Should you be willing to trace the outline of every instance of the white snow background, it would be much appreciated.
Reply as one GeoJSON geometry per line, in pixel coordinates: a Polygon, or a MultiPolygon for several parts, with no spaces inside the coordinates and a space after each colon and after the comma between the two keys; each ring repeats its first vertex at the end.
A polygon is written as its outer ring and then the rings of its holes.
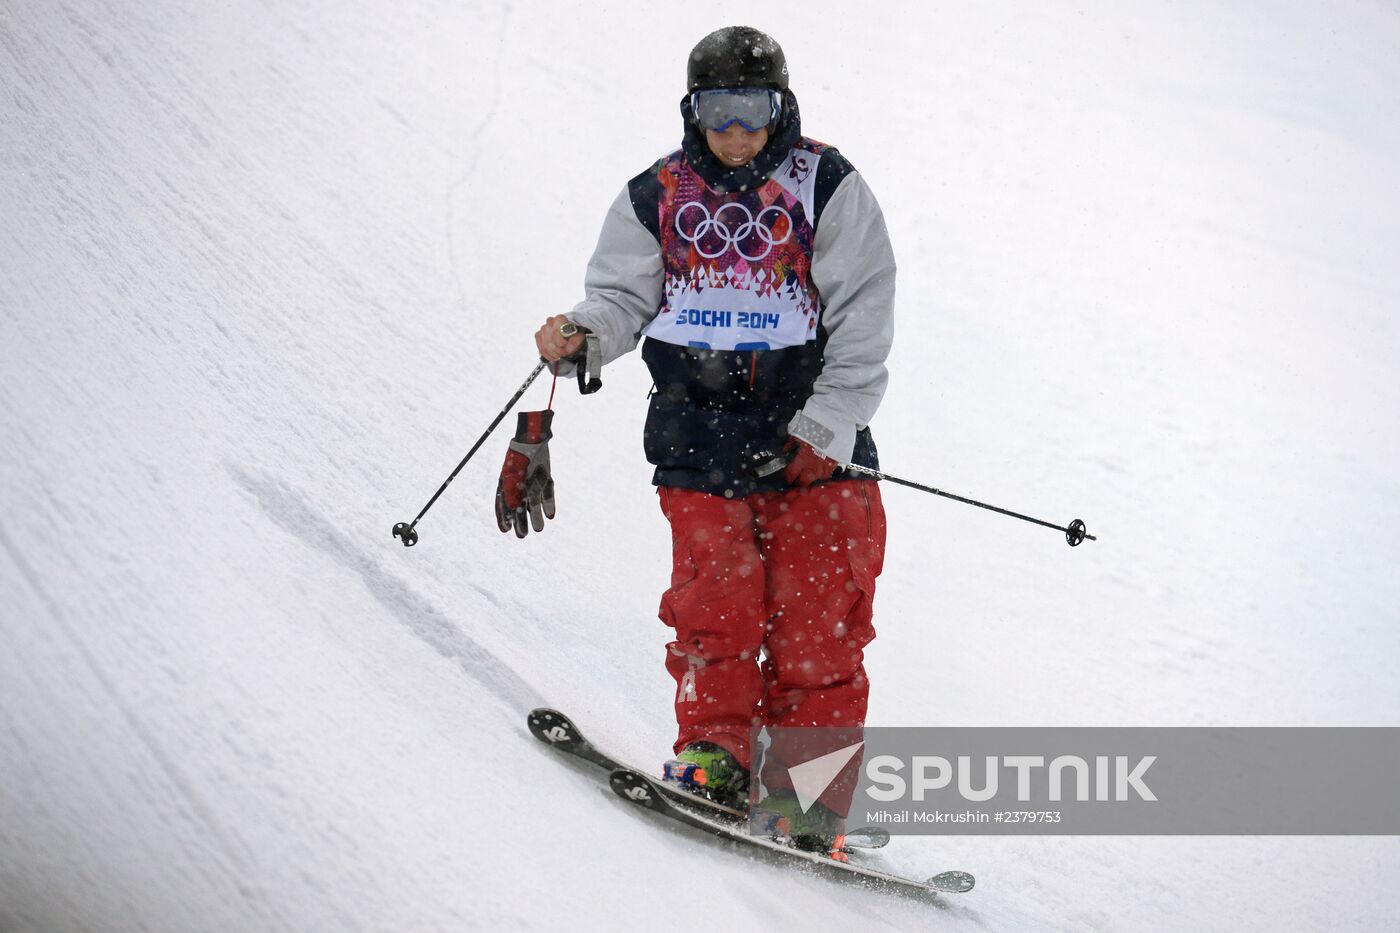
{"type": "MultiPolygon", "coordinates": [[[[606,207],[627,179],[679,143],[685,54],[711,28],[748,21],[784,44],[808,135],[841,147],[881,197],[900,264],[897,336],[887,397],[873,427],[889,471],[1054,521],[1082,517],[1101,540],[1071,550],[1055,532],[909,490],[885,487],[891,537],[868,660],[876,725],[1399,725],[1400,325],[1400,12],[1388,3],[715,4],[563,3],[6,0],[0,26],[0,931],[325,931],[505,929],[1374,930],[1400,926],[1400,842],[1392,837],[897,837],[878,862],[903,873],[972,870],[979,886],[941,908],[795,871],[644,817],[528,736],[523,717],[538,703],[562,707],[599,743],[640,764],[662,760],[673,733],[658,603],[670,550],[639,443],[649,379],[636,355],[610,368],[597,397],[560,382],[553,451],[560,515],[523,542],[495,530],[490,502],[511,424],[507,420],[401,548],[389,527],[412,518],[534,365],[532,330],[574,303],[606,207]]],[[[543,378],[521,407],[545,406],[543,378]]]]}

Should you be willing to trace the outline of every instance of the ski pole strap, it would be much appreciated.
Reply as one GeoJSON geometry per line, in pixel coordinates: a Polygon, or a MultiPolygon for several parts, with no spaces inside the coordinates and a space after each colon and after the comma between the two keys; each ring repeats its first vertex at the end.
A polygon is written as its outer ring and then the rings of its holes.
{"type": "Polygon", "coordinates": [[[591,394],[598,391],[602,387],[601,370],[603,365],[600,340],[597,334],[584,331],[585,342],[581,357],[575,367],[580,394],[591,394]]]}

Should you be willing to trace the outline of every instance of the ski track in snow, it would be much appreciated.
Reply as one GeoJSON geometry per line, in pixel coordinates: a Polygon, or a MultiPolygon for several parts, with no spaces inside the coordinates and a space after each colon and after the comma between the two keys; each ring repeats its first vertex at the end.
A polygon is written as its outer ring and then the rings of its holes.
{"type": "Polygon", "coordinates": [[[506,4],[500,14],[500,26],[497,33],[494,63],[491,69],[491,88],[489,101],[485,106],[479,121],[469,132],[463,150],[464,167],[461,174],[452,183],[445,197],[446,219],[445,230],[449,260],[459,305],[465,309],[472,304],[463,285],[457,257],[457,244],[454,231],[457,223],[457,199],[461,190],[471,183],[477,172],[482,153],[479,144],[497,114],[502,92],[502,63],[509,38],[508,29],[512,7],[506,4]]]}
{"type": "Polygon", "coordinates": [[[51,618],[75,653],[81,658],[90,676],[101,685],[109,701],[119,712],[126,725],[141,743],[207,833],[218,843],[217,854],[232,863],[231,874],[244,872],[252,862],[251,854],[245,845],[224,829],[214,817],[197,790],[182,774],[172,758],[147,729],[142,720],[123,699],[123,693],[110,678],[102,662],[91,653],[84,640],[74,632],[59,604],[54,601],[6,532],[0,528],[0,543],[26,583],[43,602],[51,618]]]}
{"type": "MultiPolygon", "coordinates": [[[[54,599],[9,534],[0,527],[0,547],[47,613],[47,622],[56,628],[72,652],[81,660],[86,676],[102,688],[102,701],[117,711],[128,733],[136,738],[165,781],[150,791],[174,799],[193,824],[200,840],[196,848],[186,852],[201,870],[208,866],[222,876],[218,885],[235,894],[246,904],[263,928],[270,930],[295,930],[250,878],[257,858],[239,832],[216,814],[195,780],[187,775],[176,757],[148,728],[141,713],[126,699],[127,692],[111,678],[104,660],[94,655],[81,635],[75,632],[60,603],[54,599]]],[[[19,853],[38,854],[27,846],[10,847],[19,840],[10,840],[9,851],[0,851],[0,921],[6,920],[5,886],[18,881],[16,870],[6,870],[5,860],[19,853]]],[[[6,738],[14,743],[25,760],[31,757],[25,753],[24,728],[9,715],[6,703],[0,709],[7,714],[6,738]]],[[[27,918],[22,915],[8,917],[16,929],[43,929],[60,918],[38,916],[27,918]]],[[[36,694],[40,692],[31,679],[30,688],[36,694]]]]}
{"type": "MultiPolygon", "coordinates": [[[[332,524],[312,510],[307,499],[274,477],[258,476],[234,463],[225,465],[237,484],[254,496],[269,519],[285,531],[324,553],[362,580],[370,592],[405,628],[446,658],[458,663],[463,671],[499,699],[509,710],[526,711],[545,704],[542,696],[517,675],[515,671],[465,633],[432,603],[415,594],[409,584],[389,573],[332,524]]],[[[490,589],[472,581],[465,583],[495,610],[506,609],[490,589]]]]}

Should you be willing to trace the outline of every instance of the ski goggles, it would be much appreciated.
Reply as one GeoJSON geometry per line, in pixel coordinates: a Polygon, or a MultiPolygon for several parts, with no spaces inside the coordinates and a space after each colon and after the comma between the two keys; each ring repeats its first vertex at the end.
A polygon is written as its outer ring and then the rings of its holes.
{"type": "Polygon", "coordinates": [[[781,111],[781,97],[777,91],[764,88],[729,88],[698,91],[691,94],[691,107],[697,121],[703,129],[721,132],[736,123],[748,131],[755,132],[769,126],[776,121],[781,111]]]}

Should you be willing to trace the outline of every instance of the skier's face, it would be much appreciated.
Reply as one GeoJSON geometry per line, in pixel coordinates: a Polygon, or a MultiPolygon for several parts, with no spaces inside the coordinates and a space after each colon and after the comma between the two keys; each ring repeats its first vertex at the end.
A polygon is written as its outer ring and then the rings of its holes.
{"type": "Polygon", "coordinates": [[[710,150],[719,161],[728,167],[735,168],[748,164],[765,146],[770,136],[766,128],[755,131],[746,130],[737,121],[722,131],[706,130],[706,138],[710,150]]]}

